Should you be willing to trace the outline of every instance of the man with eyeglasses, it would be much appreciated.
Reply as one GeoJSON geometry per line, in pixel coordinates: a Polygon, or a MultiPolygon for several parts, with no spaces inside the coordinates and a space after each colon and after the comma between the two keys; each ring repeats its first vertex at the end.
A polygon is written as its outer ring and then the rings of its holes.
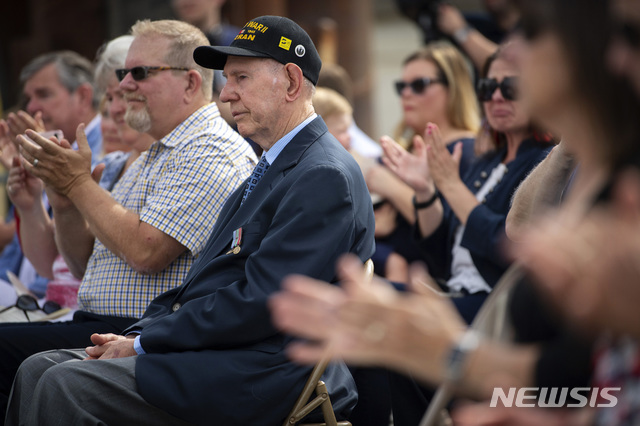
{"type": "MultiPolygon", "coordinates": [[[[272,324],[267,302],[287,274],[300,273],[335,282],[334,262],[345,252],[355,253],[364,262],[373,252],[375,226],[370,198],[358,164],[331,134],[313,109],[312,98],[321,65],[320,57],[308,34],[294,22],[284,17],[264,16],[250,21],[229,47],[200,46],[193,52],[196,62],[207,68],[223,68],[228,80],[221,93],[221,100],[229,103],[240,133],[258,143],[265,151],[251,178],[231,195],[204,250],[181,286],[154,299],[142,319],[120,335],[94,335],[94,346],[80,351],[53,351],[31,357],[20,369],[6,421],[14,424],[81,423],[122,424],[178,424],[271,425],[283,423],[312,369],[289,361],[285,348],[292,338],[279,332],[272,324]],[[91,361],[81,362],[89,354],[91,361]]],[[[343,362],[330,365],[323,376],[338,418],[345,418],[355,404],[355,385],[343,362]]],[[[151,65],[129,61],[126,66],[151,65]]]]}
{"type": "Polygon", "coordinates": [[[58,247],[74,274],[83,278],[78,294],[79,309],[72,322],[54,323],[39,328],[25,324],[0,326],[0,404],[6,402],[14,375],[21,361],[34,353],[51,349],[91,346],[91,333],[119,333],[139,319],[154,297],[179,285],[202,250],[226,199],[250,173],[257,160],[248,143],[221,118],[215,104],[210,103],[212,72],[194,63],[192,52],[196,47],[207,43],[206,37],[195,27],[179,21],[140,21],[132,27],[133,40],[123,69],[117,72],[127,105],[126,122],[135,129],[149,134],[157,140],[127,169],[110,194],[99,190],[91,175],[89,150],[81,126],[78,130],[79,151],[66,149],[66,142],[56,143],[29,132],[32,142],[20,137],[24,169],[45,182],[53,208],[58,247]]]}

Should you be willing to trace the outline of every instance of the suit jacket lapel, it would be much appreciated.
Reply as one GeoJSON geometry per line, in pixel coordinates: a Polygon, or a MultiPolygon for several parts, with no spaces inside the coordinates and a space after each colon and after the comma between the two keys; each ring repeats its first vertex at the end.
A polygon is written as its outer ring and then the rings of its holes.
{"type": "MultiPolygon", "coordinates": [[[[201,256],[207,262],[218,256],[220,252],[229,250],[234,231],[250,220],[256,213],[273,188],[284,176],[287,170],[296,165],[305,151],[323,134],[327,132],[327,128],[323,120],[319,117],[311,122],[298,133],[281,152],[244,203],[240,205],[246,181],[229,197],[215,225],[214,230],[201,256]]],[[[188,276],[187,280],[197,273],[194,269],[201,270],[195,264],[188,276]]]]}

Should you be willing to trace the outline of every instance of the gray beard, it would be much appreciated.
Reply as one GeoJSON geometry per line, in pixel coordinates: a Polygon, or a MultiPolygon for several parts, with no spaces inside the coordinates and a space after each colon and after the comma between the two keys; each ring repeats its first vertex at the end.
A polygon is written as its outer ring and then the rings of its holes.
{"type": "Polygon", "coordinates": [[[128,107],[125,114],[125,122],[133,129],[141,133],[147,133],[151,128],[151,119],[145,104],[145,108],[138,110],[134,110],[128,107]]]}

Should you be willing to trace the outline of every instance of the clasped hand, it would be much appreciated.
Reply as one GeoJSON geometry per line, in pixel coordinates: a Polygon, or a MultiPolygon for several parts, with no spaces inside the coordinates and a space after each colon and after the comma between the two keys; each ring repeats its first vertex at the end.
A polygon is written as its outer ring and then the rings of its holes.
{"type": "Polygon", "coordinates": [[[91,341],[96,345],[85,348],[88,356],[85,360],[109,359],[122,358],[138,355],[137,354],[134,348],[134,341],[135,335],[125,336],[110,333],[108,334],[93,334],[91,337],[91,341]]]}

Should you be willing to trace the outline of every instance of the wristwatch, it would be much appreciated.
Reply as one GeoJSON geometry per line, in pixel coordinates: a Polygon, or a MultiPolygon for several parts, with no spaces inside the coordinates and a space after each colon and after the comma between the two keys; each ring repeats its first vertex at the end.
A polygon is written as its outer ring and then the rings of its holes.
{"type": "Polygon", "coordinates": [[[472,29],[470,26],[467,25],[457,30],[452,34],[452,38],[459,44],[461,44],[465,43],[468,38],[470,33],[471,33],[472,29]]]}
{"type": "Polygon", "coordinates": [[[468,329],[462,336],[455,345],[451,348],[446,361],[446,367],[445,376],[446,380],[454,384],[459,382],[463,375],[464,369],[469,353],[475,350],[479,346],[480,340],[479,336],[474,330],[468,329]]]}

